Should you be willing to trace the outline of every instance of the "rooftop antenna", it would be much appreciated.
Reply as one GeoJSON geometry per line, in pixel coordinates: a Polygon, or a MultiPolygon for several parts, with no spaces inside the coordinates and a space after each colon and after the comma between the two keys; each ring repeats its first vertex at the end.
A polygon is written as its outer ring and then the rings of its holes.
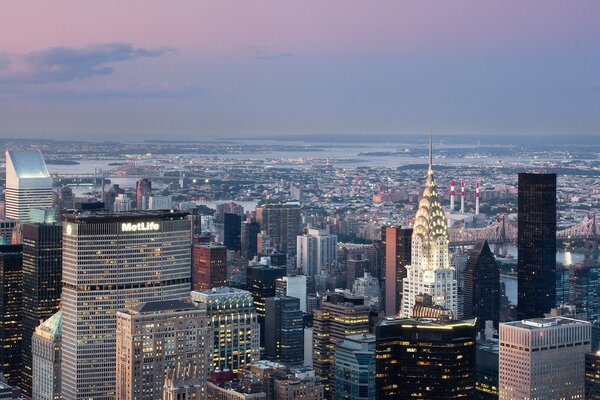
{"type": "Polygon", "coordinates": [[[428,173],[431,174],[432,174],[432,133],[430,129],[429,136],[429,166],[428,173]]]}

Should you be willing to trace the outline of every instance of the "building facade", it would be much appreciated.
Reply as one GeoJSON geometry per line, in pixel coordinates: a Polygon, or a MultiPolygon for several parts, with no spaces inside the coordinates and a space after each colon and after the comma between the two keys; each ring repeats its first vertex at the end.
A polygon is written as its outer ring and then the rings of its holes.
{"type": "Polygon", "coordinates": [[[150,301],[173,300],[188,297],[191,284],[191,225],[185,212],[135,211],[137,212],[66,214],[63,229],[63,285],[61,303],[63,314],[62,355],[62,398],[66,400],[75,399],[111,399],[115,397],[116,312],[150,301]]]}
{"type": "Polygon", "coordinates": [[[238,252],[241,251],[241,233],[242,219],[241,215],[233,213],[224,213],[223,221],[224,237],[224,244],[228,251],[229,250],[238,252]]]}
{"type": "Polygon", "coordinates": [[[288,365],[303,365],[304,343],[303,313],[300,309],[300,299],[293,297],[284,296],[267,298],[265,302],[265,355],[288,365]]]}
{"type": "Polygon", "coordinates": [[[500,324],[499,351],[499,399],[504,400],[514,400],[527,398],[575,400],[584,398],[585,364],[585,354],[591,351],[591,323],[562,317],[552,317],[550,318],[540,318],[500,324]]]}
{"type": "Polygon", "coordinates": [[[585,354],[585,400],[600,400],[600,350],[595,352],[585,354]]]}
{"type": "Polygon", "coordinates": [[[336,372],[335,399],[348,400],[376,400],[376,386],[375,382],[376,368],[375,349],[376,351],[376,339],[375,335],[369,334],[354,335],[346,336],[344,340],[337,345],[335,351],[335,368],[336,372]]]}
{"type": "Polygon", "coordinates": [[[315,375],[314,371],[308,368],[298,369],[290,371],[291,373],[281,376],[275,378],[274,383],[274,400],[294,400],[298,399],[309,400],[320,400],[324,399],[324,387],[319,378],[315,375]]]}
{"type": "Polygon", "coordinates": [[[22,343],[23,334],[22,313],[22,294],[23,290],[22,261],[22,245],[0,245],[0,370],[9,385],[16,386],[20,385],[21,381],[22,343]]]}
{"type": "Polygon", "coordinates": [[[227,286],[227,247],[215,244],[201,245],[198,244],[193,246],[193,269],[192,278],[193,282],[192,289],[196,291],[210,290],[214,287],[227,286]]]}
{"type": "Polygon", "coordinates": [[[303,275],[313,277],[324,271],[328,273],[333,270],[337,263],[338,250],[337,247],[337,236],[322,230],[314,229],[309,229],[308,234],[296,237],[297,246],[296,263],[297,268],[303,275]]]}
{"type": "Polygon", "coordinates": [[[303,228],[300,204],[291,202],[282,204],[265,204],[256,208],[256,218],[261,228],[270,238],[272,247],[278,251],[287,254],[288,258],[295,258],[296,254],[296,237],[302,234],[303,228]]]}
{"type": "Polygon", "coordinates": [[[62,311],[58,311],[52,316],[37,327],[36,328],[31,341],[32,365],[32,399],[41,400],[60,400],[61,396],[61,345],[62,323],[62,311]]]}
{"type": "Polygon", "coordinates": [[[384,311],[386,316],[394,316],[398,314],[402,305],[403,287],[403,281],[406,276],[406,266],[411,265],[411,244],[413,229],[409,228],[395,227],[388,226],[382,228],[382,246],[384,253],[384,271],[383,275],[385,280],[384,291],[385,289],[385,296],[384,311]]]}

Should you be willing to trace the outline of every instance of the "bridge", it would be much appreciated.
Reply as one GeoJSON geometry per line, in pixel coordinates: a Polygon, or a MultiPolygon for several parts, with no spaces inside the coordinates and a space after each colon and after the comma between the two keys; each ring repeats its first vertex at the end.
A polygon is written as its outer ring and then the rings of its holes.
{"type": "MultiPolygon", "coordinates": [[[[478,240],[483,239],[487,240],[489,244],[508,244],[517,242],[518,229],[518,225],[516,221],[507,221],[502,218],[485,227],[479,228],[449,228],[450,246],[472,245],[478,240]]],[[[573,226],[563,229],[557,231],[557,240],[588,240],[597,242],[600,238],[600,228],[596,222],[596,216],[593,214],[587,216],[579,223],[573,226]]]]}

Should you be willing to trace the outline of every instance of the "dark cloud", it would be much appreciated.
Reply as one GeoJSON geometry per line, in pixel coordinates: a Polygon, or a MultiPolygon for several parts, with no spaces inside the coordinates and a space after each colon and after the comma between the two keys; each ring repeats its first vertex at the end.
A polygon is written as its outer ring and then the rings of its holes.
{"type": "Polygon", "coordinates": [[[273,51],[269,46],[259,45],[251,45],[246,47],[250,54],[250,58],[258,60],[275,60],[287,58],[295,56],[296,54],[289,52],[273,51]]]}
{"type": "Polygon", "coordinates": [[[0,54],[0,84],[40,84],[64,82],[104,75],[111,75],[115,70],[111,65],[115,63],[130,61],[142,58],[155,57],[174,52],[175,48],[165,47],[152,49],[136,48],[132,44],[117,42],[91,45],[79,48],[65,47],[61,46],[45,49],[24,54],[0,54]]]}

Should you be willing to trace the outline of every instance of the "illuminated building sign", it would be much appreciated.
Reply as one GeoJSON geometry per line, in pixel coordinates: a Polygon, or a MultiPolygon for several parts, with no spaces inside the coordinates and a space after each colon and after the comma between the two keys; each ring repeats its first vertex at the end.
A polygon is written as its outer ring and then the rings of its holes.
{"type": "Polygon", "coordinates": [[[121,232],[128,232],[149,231],[157,231],[160,229],[160,225],[156,222],[139,222],[135,223],[121,223],[121,232]]]}

